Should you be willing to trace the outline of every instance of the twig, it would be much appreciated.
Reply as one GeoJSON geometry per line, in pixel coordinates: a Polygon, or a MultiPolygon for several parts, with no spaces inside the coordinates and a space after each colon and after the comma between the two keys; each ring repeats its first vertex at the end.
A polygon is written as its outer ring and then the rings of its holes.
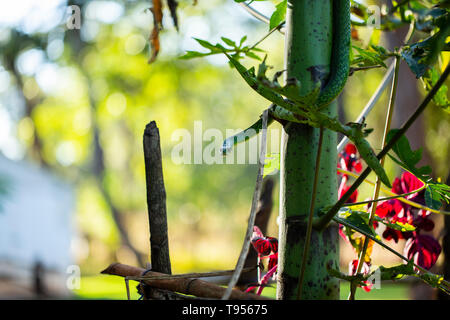
{"type": "MultiPolygon", "coordinates": [[[[195,278],[190,278],[186,279],[156,280],[143,280],[143,282],[152,287],[199,297],[206,298],[220,299],[223,295],[226,289],[218,285],[195,278]]],[[[124,277],[133,276],[139,276],[146,270],[136,267],[118,263],[114,263],[101,272],[103,274],[115,275],[124,277]]],[[[244,292],[234,289],[231,293],[230,298],[236,300],[267,300],[267,298],[258,296],[254,294],[244,292]]],[[[167,276],[166,274],[150,271],[146,273],[150,276],[167,276]]]]}
{"type": "MultiPolygon", "coordinates": [[[[392,199],[396,198],[400,201],[413,207],[434,213],[446,215],[450,215],[450,211],[437,210],[420,204],[412,201],[405,198],[404,197],[410,194],[421,191],[424,188],[426,188],[426,185],[410,193],[400,195],[396,194],[390,190],[381,186],[381,191],[392,196],[388,198],[383,198],[379,199],[379,201],[392,199]]],[[[351,176],[357,179],[361,176],[355,173],[338,168],[337,171],[351,176]]],[[[365,182],[375,187],[375,184],[372,180],[364,179],[363,183],[365,182]]],[[[362,204],[375,202],[371,200],[369,201],[363,202],[357,203],[362,204]]],[[[351,206],[356,204],[349,204],[345,203],[341,206],[351,206]]]]}
{"type": "MultiPolygon", "coordinates": [[[[140,276],[127,276],[126,279],[131,280],[139,281],[146,280],[167,280],[176,279],[197,278],[201,278],[230,275],[233,274],[234,270],[226,270],[224,271],[220,271],[200,273],[191,273],[172,275],[163,275],[157,276],[153,275],[147,276],[148,275],[140,276]]],[[[250,272],[256,269],[256,266],[250,267],[242,269],[242,273],[250,272]]]]}
{"type": "Polygon", "coordinates": [[[250,241],[253,230],[255,219],[258,199],[260,198],[261,187],[262,183],[263,176],[264,162],[265,164],[266,144],[267,126],[268,118],[268,108],[262,113],[262,130],[261,147],[260,151],[257,176],[255,189],[253,195],[251,209],[246,232],[242,249],[236,265],[235,270],[228,284],[228,286],[223,296],[222,295],[222,300],[226,300],[230,298],[230,294],[240,277],[250,245],[250,241]]]}
{"type": "Polygon", "coordinates": [[[321,152],[322,148],[323,136],[324,129],[321,125],[319,135],[318,147],[316,159],[314,176],[310,207],[306,234],[304,247],[303,252],[300,274],[298,281],[298,285],[297,298],[299,300],[301,299],[303,283],[306,267],[311,237],[313,223],[313,219],[315,203],[317,186],[320,167],[321,152]]]}
{"type": "Polygon", "coordinates": [[[386,197],[376,198],[372,200],[368,200],[359,202],[357,202],[346,204],[346,207],[358,206],[361,205],[384,201],[388,200],[401,198],[406,197],[413,194],[417,193],[425,189],[426,187],[426,185],[422,186],[422,187],[415,190],[411,192],[400,194],[393,196],[386,197]]]}
{"type": "Polygon", "coordinates": [[[151,258],[152,270],[167,274],[171,274],[171,267],[169,251],[168,238],[167,216],[166,209],[166,194],[164,185],[161,154],[159,131],[154,120],[146,126],[144,131],[143,142],[145,164],[147,195],[147,201],[149,222],[150,234],[151,258]]]}
{"type": "Polygon", "coordinates": [[[249,51],[253,49],[259,44],[263,41],[275,31],[281,29],[285,22],[284,21],[278,24],[278,25],[274,27],[260,39],[247,50],[249,51]]]}
{"type": "Polygon", "coordinates": [[[368,70],[383,67],[382,65],[374,65],[372,66],[355,67],[351,67],[349,72],[349,76],[352,76],[354,73],[355,72],[368,70]]]}

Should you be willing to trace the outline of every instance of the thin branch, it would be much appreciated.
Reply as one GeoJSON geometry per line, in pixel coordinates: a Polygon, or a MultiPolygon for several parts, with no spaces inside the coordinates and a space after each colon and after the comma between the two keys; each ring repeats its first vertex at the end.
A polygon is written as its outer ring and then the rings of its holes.
{"type": "Polygon", "coordinates": [[[306,236],[305,241],[303,252],[301,268],[298,283],[297,299],[299,300],[301,299],[304,276],[305,272],[310,244],[313,224],[313,219],[315,203],[317,193],[317,189],[318,179],[320,168],[320,163],[322,147],[324,129],[321,125],[319,135],[318,147],[316,159],[314,176],[310,207],[307,228],[306,236]]]}
{"type": "Polygon", "coordinates": [[[371,66],[355,67],[351,67],[349,72],[349,76],[351,76],[356,72],[360,71],[364,71],[374,69],[384,67],[381,65],[375,65],[371,66]]]}
{"type": "MultiPolygon", "coordinates": [[[[386,143],[387,135],[390,129],[394,110],[397,91],[398,85],[398,80],[400,61],[399,57],[397,55],[395,62],[395,66],[394,77],[392,85],[391,94],[388,107],[384,132],[382,140],[381,147],[384,147],[386,143]]],[[[355,274],[360,274],[364,262],[368,246],[370,239],[365,237],[363,245],[358,261],[357,269],[355,274]]],[[[373,199],[378,199],[381,185],[381,181],[377,175],[375,185],[373,199]]],[[[371,208],[369,216],[369,227],[371,227],[375,216],[376,208],[376,203],[374,203],[371,208]]],[[[356,288],[357,288],[356,284],[352,283],[350,290],[349,300],[354,300],[355,296],[356,288]]],[[[380,160],[381,167],[384,167],[384,156],[380,160]]]]}
{"type": "Polygon", "coordinates": [[[388,200],[396,199],[409,196],[410,195],[417,193],[425,189],[426,187],[426,185],[422,186],[422,187],[411,192],[400,194],[394,196],[377,198],[376,199],[363,201],[351,203],[344,205],[347,207],[357,206],[367,204],[380,202],[388,200]]]}
{"type": "Polygon", "coordinates": [[[223,296],[222,295],[222,300],[226,300],[230,298],[230,294],[240,277],[240,274],[243,268],[250,245],[250,241],[253,231],[258,201],[260,197],[261,188],[263,176],[264,165],[265,161],[266,147],[267,127],[268,119],[268,108],[262,113],[262,130],[261,147],[258,166],[258,172],[256,182],[256,186],[253,195],[251,209],[246,232],[242,249],[236,265],[235,270],[228,284],[228,286],[223,296]]]}
{"type": "Polygon", "coordinates": [[[280,29],[284,24],[285,23],[284,21],[274,27],[259,40],[246,51],[249,51],[253,49],[263,41],[275,31],[280,29]]]}
{"type": "MultiPolygon", "coordinates": [[[[396,198],[400,201],[413,207],[434,213],[446,215],[450,215],[450,211],[437,210],[420,204],[409,200],[404,197],[410,194],[421,191],[424,187],[425,189],[427,185],[425,185],[419,189],[415,190],[411,193],[400,195],[397,194],[388,189],[381,186],[381,192],[391,195],[391,197],[385,198],[381,198],[380,201],[385,200],[389,200],[389,198],[393,199],[396,198]]],[[[351,176],[357,179],[361,176],[355,173],[338,168],[337,171],[351,176]]],[[[369,184],[375,187],[375,183],[372,180],[364,179],[363,183],[364,182],[369,184]]],[[[375,201],[371,200],[369,201],[357,203],[362,204],[373,202],[375,201]]],[[[349,204],[345,203],[341,206],[351,206],[357,204],[349,204]]]]}
{"type": "MultiPolygon", "coordinates": [[[[448,64],[446,68],[436,83],[423,100],[416,110],[395,134],[382,150],[378,153],[377,158],[380,159],[386,155],[422,113],[437,92],[441,87],[447,78],[450,72],[450,64],[448,64]]],[[[325,215],[315,221],[314,227],[319,230],[323,230],[328,224],[353,193],[364,181],[371,172],[373,170],[369,167],[367,167],[355,182],[350,187],[346,192],[325,215]]]]}

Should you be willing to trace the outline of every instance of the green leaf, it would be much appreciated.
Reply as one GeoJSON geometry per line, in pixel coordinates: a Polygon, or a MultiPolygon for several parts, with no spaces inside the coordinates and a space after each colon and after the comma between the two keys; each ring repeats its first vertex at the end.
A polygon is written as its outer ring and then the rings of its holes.
{"type": "Polygon", "coordinates": [[[219,48],[217,46],[210,43],[208,41],[196,38],[194,38],[201,46],[212,51],[213,52],[220,52],[219,48]]]}
{"type": "Polygon", "coordinates": [[[178,58],[181,59],[189,59],[202,57],[210,55],[210,53],[204,53],[193,51],[188,51],[183,55],[178,58]]]}
{"type": "MultiPolygon", "coordinates": [[[[400,161],[397,160],[391,156],[392,159],[399,164],[404,168],[409,171],[425,183],[429,178],[424,176],[431,174],[431,167],[427,166],[423,166],[419,168],[415,167],[421,159],[422,155],[422,150],[420,149],[413,151],[410,146],[408,139],[403,135],[395,144],[392,149],[398,157],[400,161]]],[[[398,131],[398,129],[393,129],[388,132],[386,139],[388,143],[392,138],[398,131]]]]}
{"type": "Polygon", "coordinates": [[[247,40],[247,36],[245,34],[240,40],[239,47],[242,47],[243,43],[247,40]]]}
{"type": "Polygon", "coordinates": [[[438,209],[442,206],[442,202],[440,201],[441,197],[439,193],[434,189],[429,187],[427,187],[425,191],[425,202],[427,206],[434,209],[438,209]]]}
{"type": "Polygon", "coordinates": [[[445,25],[435,34],[423,40],[409,46],[404,47],[401,53],[402,58],[404,59],[417,78],[424,76],[427,70],[431,68],[436,61],[440,53],[445,46],[447,37],[450,36],[450,20],[447,16],[445,25]]]}
{"type": "MultiPolygon", "coordinates": [[[[417,163],[420,161],[422,153],[420,149],[412,151],[408,139],[403,135],[397,142],[392,149],[399,159],[397,159],[388,153],[389,157],[395,162],[410,172],[423,182],[427,184],[425,194],[426,205],[431,208],[438,209],[442,206],[442,203],[448,203],[450,200],[450,186],[447,185],[440,182],[433,181],[430,176],[431,172],[431,167],[428,166],[416,167],[417,163]]],[[[392,129],[387,136],[387,141],[391,140],[398,130],[399,129],[392,129]]]]}
{"type": "Polygon", "coordinates": [[[387,67],[383,61],[389,57],[387,50],[380,46],[373,45],[368,49],[360,48],[356,46],[352,46],[358,53],[351,62],[352,65],[357,65],[361,67],[366,66],[370,66],[381,65],[387,67]]]}
{"type": "Polygon", "coordinates": [[[250,51],[245,51],[244,55],[245,54],[247,57],[257,60],[259,60],[260,62],[261,58],[252,52],[250,51]]]}
{"type": "MultiPolygon", "coordinates": [[[[413,231],[417,230],[416,229],[416,227],[408,223],[403,223],[398,221],[394,222],[392,222],[386,219],[384,219],[376,215],[374,217],[375,222],[376,221],[382,223],[388,227],[397,230],[404,232],[413,231]]],[[[368,222],[369,220],[369,213],[364,211],[357,210],[353,210],[347,207],[343,207],[342,209],[341,207],[342,212],[352,212],[352,214],[357,214],[364,218],[364,220],[368,222]]]]}
{"type": "Polygon", "coordinates": [[[287,7],[287,0],[284,0],[276,5],[276,9],[272,14],[270,18],[270,21],[269,28],[272,29],[278,26],[281,22],[285,20],[286,13],[287,7]]]}
{"type": "MultiPolygon", "coordinates": [[[[448,88],[444,83],[433,97],[433,100],[436,105],[442,108],[445,112],[450,113],[450,102],[448,98],[448,88]]],[[[439,79],[440,75],[437,69],[433,67],[424,75],[423,79],[426,90],[430,91],[439,79]]]]}
{"type": "Polygon", "coordinates": [[[336,218],[335,216],[335,220],[339,222],[341,220],[345,222],[349,225],[367,233],[375,237],[377,237],[377,235],[373,229],[368,224],[368,216],[366,216],[359,214],[359,212],[351,210],[347,208],[341,208],[338,214],[336,218]]]}
{"type": "Polygon", "coordinates": [[[270,175],[276,174],[280,169],[280,154],[278,153],[271,153],[266,155],[265,160],[263,171],[263,177],[270,175]]]}
{"type": "Polygon", "coordinates": [[[225,37],[221,37],[222,41],[226,44],[231,47],[236,47],[236,43],[230,39],[225,37]]]}

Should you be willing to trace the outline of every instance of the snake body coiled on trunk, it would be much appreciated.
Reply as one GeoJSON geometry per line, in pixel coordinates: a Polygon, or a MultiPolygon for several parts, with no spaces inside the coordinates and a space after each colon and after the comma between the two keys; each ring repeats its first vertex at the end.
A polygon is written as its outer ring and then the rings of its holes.
{"type": "Polygon", "coordinates": [[[351,22],[350,19],[350,0],[333,0],[333,36],[332,53],[330,69],[330,74],[327,82],[323,89],[322,89],[316,102],[316,106],[321,109],[331,103],[335,99],[336,99],[343,89],[347,80],[349,74],[350,64],[349,56],[350,50],[351,22]]]}

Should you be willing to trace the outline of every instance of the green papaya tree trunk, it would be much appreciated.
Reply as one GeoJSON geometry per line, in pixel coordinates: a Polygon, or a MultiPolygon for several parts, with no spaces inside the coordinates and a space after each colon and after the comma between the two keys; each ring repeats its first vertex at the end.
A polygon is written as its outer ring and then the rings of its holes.
{"type": "MultiPolygon", "coordinates": [[[[319,135],[319,129],[304,125],[288,122],[283,127],[281,150],[280,187],[280,239],[277,295],[277,299],[296,299],[299,285],[298,281],[303,257],[309,211],[311,202],[319,135]]],[[[302,94],[310,92],[316,79],[326,79],[329,73],[332,50],[333,24],[332,17],[332,0],[288,0],[286,19],[286,36],[285,51],[286,79],[295,78],[301,81],[302,94]]],[[[301,293],[302,299],[339,299],[339,280],[329,276],[326,269],[327,264],[338,270],[339,264],[338,230],[336,225],[332,225],[319,233],[313,229],[301,293]]],[[[336,173],[337,159],[337,136],[335,132],[324,130],[315,204],[315,216],[320,208],[334,204],[337,199],[337,177],[336,173]]],[[[336,116],[338,107],[334,101],[328,108],[329,115],[336,116]]]]}

